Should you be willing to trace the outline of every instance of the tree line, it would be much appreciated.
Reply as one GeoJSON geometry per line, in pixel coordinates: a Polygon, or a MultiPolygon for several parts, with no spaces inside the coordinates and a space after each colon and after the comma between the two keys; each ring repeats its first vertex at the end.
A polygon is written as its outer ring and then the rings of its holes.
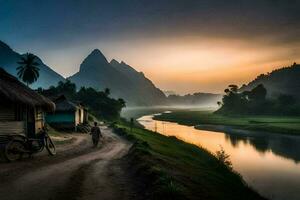
{"type": "Polygon", "coordinates": [[[62,94],[72,101],[76,102],[80,102],[89,108],[89,112],[96,116],[97,118],[105,120],[115,120],[119,118],[121,110],[126,106],[125,102],[122,98],[116,99],[110,97],[110,91],[107,87],[104,91],[98,91],[93,88],[89,87],[82,87],[77,91],[76,85],[69,80],[64,81],[60,81],[57,86],[52,86],[48,89],[38,88],[38,92],[43,95],[48,97],[60,95],[62,94]]]}
{"type": "Polygon", "coordinates": [[[284,94],[280,94],[277,98],[267,98],[267,91],[263,84],[256,85],[256,87],[249,91],[240,92],[237,85],[230,85],[224,90],[225,94],[222,99],[222,102],[217,102],[220,107],[215,113],[226,114],[252,115],[300,115],[300,105],[297,100],[295,96],[291,95],[284,94]]]}

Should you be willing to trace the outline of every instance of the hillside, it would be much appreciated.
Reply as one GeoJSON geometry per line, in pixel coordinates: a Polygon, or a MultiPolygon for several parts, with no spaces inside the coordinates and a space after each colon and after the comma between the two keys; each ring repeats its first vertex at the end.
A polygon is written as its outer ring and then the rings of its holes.
{"type": "MultiPolygon", "coordinates": [[[[16,69],[18,66],[17,62],[19,61],[22,56],[22,55],[16,52],[12,49],[6,44],[4,42],[0,41],[0,66],[4,69],[9,73],[15,76],[16,76],[17,72],[16,69]]],[[[30,86],[33,88],[39,88],[37,87],[47,88],[51,86],[52,85],[57,85],[58,82],[64,80],[64,77],[63,77],[57,73],[48,66],[44,64],[40,58],[38,58],[37,62],[41,64],[39,65],[40,71],[40,75],[39,79],[35,83],[30,86]]]]}
{"type": "Polygon", "coordinates": [[[165,96],[162,91],[155,87],[155,85],[140,72],[138,72],[130,66],[123,62],[119,63],[117,60],[113,60],[109,63],[105,57],[99,49],[95,49],[87,56],[81,64],[79,72],[68,78],[73,82],[79,87],[84,86],[102,90],[106,88],[110,89],[113,97],[125,99],[128,105],[136,105],[145,106],[152,105],[163,104],[165,100],[165,96]]]}
{"type": "Polygon", "coordinates": [[[300,88],[300,65],[295,63],[294,64],[288,67],[284,67],[273,71],[271,73],[265,74],[261,74],[248,84],[241,87],[240,91],[250,90],[256,87],[257,85],[262,84],[264,85],[268,92],[268,94],[267,92],[268,97],[275,97],[279,95],[280,94],[285,94],[294,96],[298,98],[300,98],[300,92],[299,94],[300,88]]]}

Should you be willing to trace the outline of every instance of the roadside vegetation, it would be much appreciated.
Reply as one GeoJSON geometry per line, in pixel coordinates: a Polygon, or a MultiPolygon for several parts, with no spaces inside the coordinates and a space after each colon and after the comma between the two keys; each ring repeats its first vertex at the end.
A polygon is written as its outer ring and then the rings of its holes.
{"type": "Polygon", "coordinates": [[[241,199],[241,197],[246,200],[255,199],[255,200],[264,199],[251,189],[245,183],[239,175],[232,171],[228,157],[225,152],[220,152],[215,156],[207,151],[194,145],[183,142],[174,137],[168,137],[137,127],[132,127],[126,122],[122,122],[113,125],[114,131],[118,134],[135,143],[127,156],[130,163],[130,170],[133,177],[140,180],[142,184],[140,186],[145,199],[199,199],[214,200],[218,199],[228,200],[241,199]]]}
{"type": "Polygon", "coordinates": [[[165,121],[176,122],[180,124],[192,126],[201,125],[219,125],[230,126],[234,128],[249,130],[263,131],[270,132],[286,134],[291,134],[300,135],[300,117],[294,116],[263,116],[259,115],[254,116],[236,115],[223,115],[214,113],[211,111],[190,111],[187,110],[183,111],[175,111],[171,113],[164,113],[160,115],[154,117],[154,119],[159,120],[165,121]]]}

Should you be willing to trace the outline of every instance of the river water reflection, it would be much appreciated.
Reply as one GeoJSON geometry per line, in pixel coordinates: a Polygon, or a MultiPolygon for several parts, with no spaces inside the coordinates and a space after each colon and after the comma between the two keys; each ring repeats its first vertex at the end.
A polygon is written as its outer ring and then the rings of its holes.
{"type": "Polygon", "coordinates": [[[272,134],[246,131],[226,130],[226,132],[220,132],[199,130],[189,126],[180,125],[176,123],[153,120],[153,114],[139,118],[138,121],[147,129],[158,132],[164,135],[171,136],[175,136],[179,139],[205,148],[212,152],[219,150],[221,145],[230,156],[234,169],[241,174],[247,183],[261,194],[271,199],[278,200],[300,200],[300,137],[294,136],[288,136],[277,134],[272,134]]]}

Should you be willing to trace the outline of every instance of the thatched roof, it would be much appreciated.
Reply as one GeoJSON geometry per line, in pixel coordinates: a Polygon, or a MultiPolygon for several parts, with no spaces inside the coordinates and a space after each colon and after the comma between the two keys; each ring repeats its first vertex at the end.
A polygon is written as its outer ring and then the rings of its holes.
{"type": "Polygon", "coordinates": [[[55,112],[63,112],[76,111],[78,107],[76,104],[77,103],[74,103],[68,100],[64,95],[59,95],[61,96],[55,97],[50,98],[55,102],[56,108],[55,112]]]}
{"type": "Polygon", "coordinates": [[[0,94],[1,98],[5,98],[6,100],[11,101],[15,103],[20,103],[28,105],[34,107],[41,107],[46,110],[49,111],[54,111],[55,109],[55,104],[51,101],[43,96],[32,90],[19,81],[18,79],[11,75],[7,73],[4,69],[0,68],[0,94]]]}

